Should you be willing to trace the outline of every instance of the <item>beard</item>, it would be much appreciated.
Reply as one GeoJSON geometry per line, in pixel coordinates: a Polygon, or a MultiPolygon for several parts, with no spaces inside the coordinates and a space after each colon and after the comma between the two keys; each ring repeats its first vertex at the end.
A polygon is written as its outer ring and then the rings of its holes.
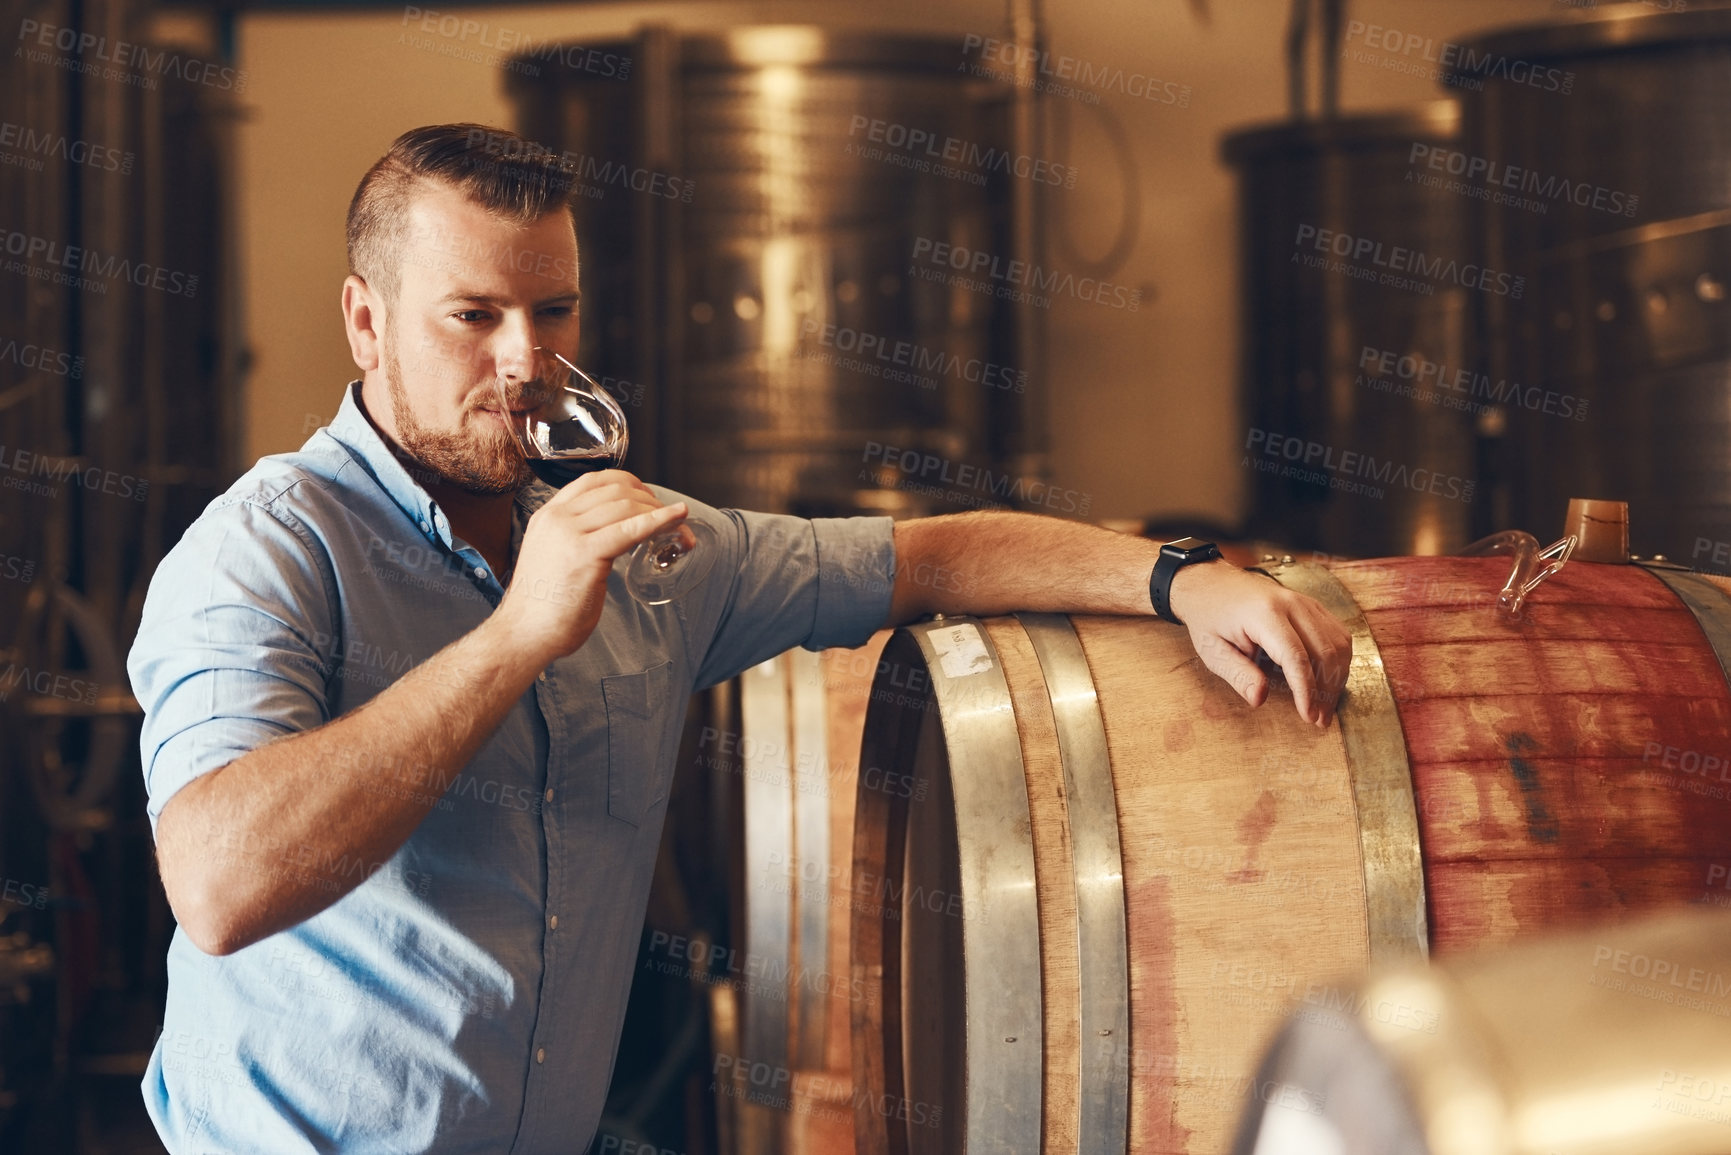
{"type": "MultiPolygon", "coordinates": [[[[459,431],[427,428],[416,417],[403,381],[394,332],[385,334],[383,363],[400,450],[430,476],[475,496],[497,496],[518,491],[535,479],[522,453],[507,430],[493,416],[475,409],[465,410],[459,431]]],[[[415,480],[424,484],[425,478],[418,475],[415,480]]]]}

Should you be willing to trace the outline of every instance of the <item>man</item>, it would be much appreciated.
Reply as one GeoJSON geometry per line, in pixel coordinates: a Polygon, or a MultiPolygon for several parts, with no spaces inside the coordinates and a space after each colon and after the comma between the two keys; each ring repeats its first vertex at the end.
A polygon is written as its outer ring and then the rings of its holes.
{"type": "MultiPolygon", "coordinates": [[[[161,874],[177,917],[165,1025],[143,1084],[148,1111],[176,1155],[206,1151],[579,1152],[595,1130],[611,1073],[687,696],[789,648],[860,644],[876,629],[933,612],[995,614],[1015,609],[1147,614],[1156,545],[1076,523],[999,511],[894,523],[885,518],[814,520],[717,510],[610,469],[553,491],[528,475],[499,409],[527,403],[537,345],[574,357],[578,339],[578,257],[565,177],[556,163],[497,147],[498,131],[450,124],[407,132],[363,179],[350,208],[343,316],[360,379],[348,387],[338,416],[296,453],[265,458],[206,510],[156,572],[128,669],[146,714],[141,745],[161,874]],[[674,603],[651,608],[630,598],[611,565],[649,535],[694,518],[716,531],[708,576],[674,603]],[[968,576],[966,595],[914,582],[934,566],[968,576]]],[[[1286,671],[1301,716],[1325,726],[1350,653],[1350,637],[1317,603],[1216,560],[1173,573],[1169,601],[1206,663],[1255,706],[1268,694],[1259,649],[1286,671]]]]}

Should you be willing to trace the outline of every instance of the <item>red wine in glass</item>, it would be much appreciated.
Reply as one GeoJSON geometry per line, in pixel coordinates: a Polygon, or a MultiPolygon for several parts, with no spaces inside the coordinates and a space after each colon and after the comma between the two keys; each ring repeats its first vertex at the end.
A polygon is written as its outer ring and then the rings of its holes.
{"type": "Polygon", "coordinates": [[[528,458],[528,466],[541,481],[555,488],[561,488],[586,474],[614,467],[613,454],[606,450],[598,450],[592,457],[572,456],[568,455],[556,458],[528,458]]]}
{"type": "MultiPolygon", "coordinates": [[[[496,380],[497,398],[515,442],[533,473],[550,487],[561,488],[587,473],[618,466],[624,460],[629,442],[626,418],[616,399],[573,363],[554,351],[536,347],[536,378],[553,387],[549,397],[528,409],[518,409],[523,400],[507,389],[503,379],[496,380]]],[[[701,521],[688,521],[645,540],[625,559],[622,567],[626,589],[639,601],[648,605],[664,605],[701,581],[715,555],[714,532],[701,521]]]]}

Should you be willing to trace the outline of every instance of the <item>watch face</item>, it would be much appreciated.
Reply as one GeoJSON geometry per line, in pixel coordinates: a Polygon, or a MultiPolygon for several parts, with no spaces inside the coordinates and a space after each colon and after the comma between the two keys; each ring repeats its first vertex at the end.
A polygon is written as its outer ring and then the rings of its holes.
{"type": "Polygon", "coordinates": [[[1212,546],[1214,544],[1195,537],[1186,537],[1167,543],[1163,548],[1162,552],[1171,551],[1178,555],[1180,560],[1187,560],[1191,554],[1212,546]]]}

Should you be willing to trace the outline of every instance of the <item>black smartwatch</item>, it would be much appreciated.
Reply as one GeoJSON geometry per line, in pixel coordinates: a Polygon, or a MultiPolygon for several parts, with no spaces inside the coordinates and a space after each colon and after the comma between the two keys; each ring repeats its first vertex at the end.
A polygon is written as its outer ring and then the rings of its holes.
{"type": "Polygon", "coordinates": [[[1183,624],[1172,612],[1169,600],[1171,583],[1178,570],[1189,565],[1221,559],[1222,553],[1216,544],[1192,537],[1185,537],[1162,546],[1159,558],[1151,574],[1149,590],[1153,609],[1160,618],[1178,624],[1183,624]]]}

